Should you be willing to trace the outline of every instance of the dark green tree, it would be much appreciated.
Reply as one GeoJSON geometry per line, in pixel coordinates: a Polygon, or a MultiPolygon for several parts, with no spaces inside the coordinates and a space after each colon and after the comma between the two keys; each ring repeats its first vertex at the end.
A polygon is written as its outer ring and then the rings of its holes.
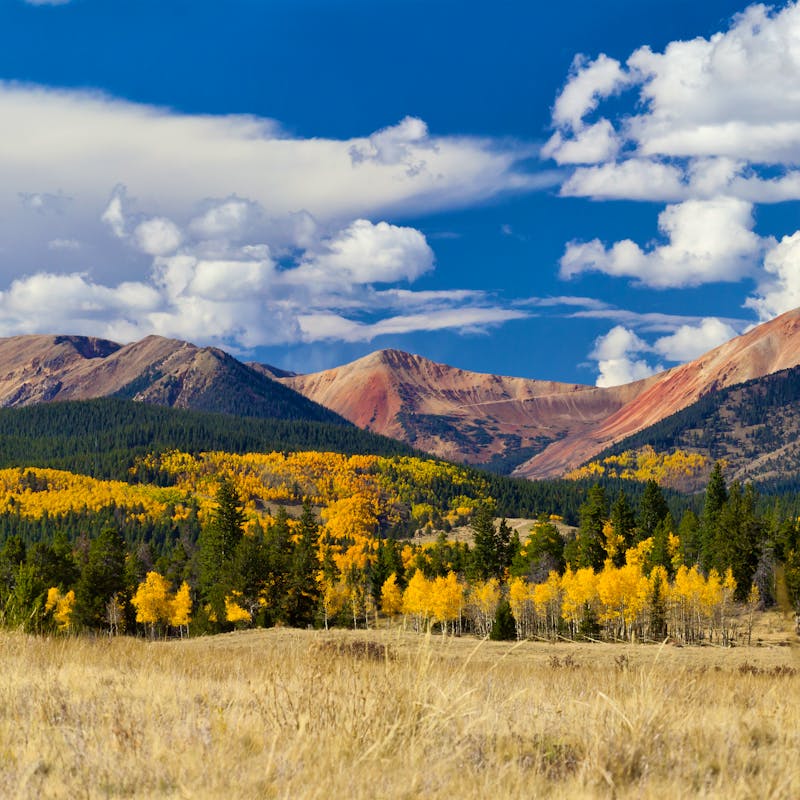
{"type": "MultiPolygon", "coordinates": [[[[198,569],[199,587],[202,598],[207,601],[211,600],[212,589],[220,587],[224,578],[231,580],[231,568],[236,548],[243,535],[243,526],[245,519],[241,499],[231,479],[227,478],[222,481],[216,494],[216,507],[211,518],[201,531],[198,543],[198,569]]],[[[214,592],[218,606],[220,591],[214,592]]],[[[222,590],[223,598],[226,589],[223,585],[222,590]]],[[[219,614],[223,612],[223,608],[218,609],[219,614]]]]}
{"type": "Polygon", "coordinates": [[[127,587],[125,578],[126,564],[126,546],[123,538],[115,528],[105,528],[97,537],[90,542],[86,564],[83,568],[75,589],[76,601],[74,614],[78,624],[86,627],[98,629],[104,627],[106,620],[106,607],[111,598],[118,593],[124,593],[127,587]]]}
{"type": "Polygon", "coordinates": [[[495,505],[485,500],[476,507],[470,524],[474,535],[474,543],[472,554],[471,574],[478,579],[483,580],[494,577],[501,578],[505,570],[510,566],[512,555],[511,545],[512,537],[512,532],[505,519],[502,519],[499,525],[495,525],[495,505]]]}
{"type": "Polygon", "coordinates": [[[639,506],[637,542],[640,542],[655,535],[657,528],[669,512],[662,490],[656,481],[650,479],[646,484],[639,506]]]}
{"type": "Polygon", "coordinates": [[[508,600],[504,598],[499,601],[496,611],[494,622],[490,632],[489,639],[493,641],[504,641],[516,639],[517,636],[515,620],[508,600]]]}
{"type": "Polygon", "coordinates": [[[611,507],[610,518],[615,535],[622,537],[622,543],[615,554],[613,559],[615,566],[620,567],[625,564],[625,552],[635,544],[636,536],[636,518],[633,510],[624,491],[620,490],[614,502],[611,507]]]}
{"type": "Polygon", "coordinates": [[[319,604],[320,595],[318,582],[316,578],[319,569],[318,548],[319,524],[309,503],[305,500],[296,533],[296,543],[292,552],[288,582],[287,607],[287,621],[291,626],[304,627],[313,623],[319,604]]]}
{"type": "Polygon", "coordinates": [[[603,531],[604,524],[608,516],[608,505],[604,487],[598,484],[589,489],[586,501],[582,504],[579,510],[580,523],[575,542],[574,551],[575,563],[571,565],[576,568],[591,567],[599,570],[603,565],[606,555],[603,531]]]}
{"type": "Polygon", "coordinates": [[[716,560],[714,552],[718,533],[718,527],[720,514],[728,499],[728,494],[720,462],[716,462],[709,479],[706,490],[703,510],[701,518],[700,535],[701,542],[700,553],[700,566],[707,571],[713,566],[716,560]]]}

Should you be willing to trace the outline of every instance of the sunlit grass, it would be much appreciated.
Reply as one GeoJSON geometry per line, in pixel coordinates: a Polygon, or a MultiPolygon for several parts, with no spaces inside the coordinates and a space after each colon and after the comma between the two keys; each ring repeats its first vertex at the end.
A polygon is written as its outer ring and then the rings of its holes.
{"type": "Polygon", "coordinates": [[[410,798],[415,797],[792,797],[800,796],[799,662],[796,648],[782,645],[783,635],[766,635],[764,647],[726,649],[588,644],[500,643],[416,635],[397,630],[316,632],[274,629],[184,641],[150,642],[122,637],[115,639],[37,638],[14,633],[0,633],[0,797],[410,798]]]}

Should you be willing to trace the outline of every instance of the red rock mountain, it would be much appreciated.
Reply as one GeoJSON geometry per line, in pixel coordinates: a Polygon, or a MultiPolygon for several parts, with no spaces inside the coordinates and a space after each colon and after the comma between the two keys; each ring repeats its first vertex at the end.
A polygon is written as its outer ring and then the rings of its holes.
{"type": "Polygon", "coordinates": [[[631,384],[607,389],[468,372],[395,350],[382,350],[344,366],[309,375],[280,377],[280,381],[364,428],[410,442],[421,449],[451,459],[479,464],[502,459],[507,467],[516,466],[515,474],[533,478],[559,475],[586,460],[609,445],[690,405],[709,392],[800,364],[800,308],[757,327],[689,363],[631,384]]]}
{"type": "Polygon", "coordinates": [[[341,367],[310,375],[296,375],[263,365],[245,365],[220,350],[155,336],[125,346],[91,337],[35,335],[0,339],[0,406],[18,406],[53,400],[73,400],[116,395],[159,404],[256,416],[344,421],[409,442],[419,448],[450,459],[478,464],[489,463],[528,477],[556,476],[588,459],[607,446],[690,405],[709,392],[800,364],[800,308],[762,325],[687,364],[634,383],[609,389],[468,372],[395,350],[380,351],[341,367]]]}

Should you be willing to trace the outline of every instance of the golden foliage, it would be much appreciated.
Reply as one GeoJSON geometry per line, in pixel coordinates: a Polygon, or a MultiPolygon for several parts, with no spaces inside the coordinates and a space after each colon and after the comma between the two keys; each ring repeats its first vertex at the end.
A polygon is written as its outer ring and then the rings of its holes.
{"type": "Polygon", "coordinates": [[[600,461],[593,461],[568,473],[565,477],[574,480],[599,477],[603,476],[641,481],[654,480],[662,485],[671,485],[683,479],[699,476],[707,472],[711,465],[710,457],[678,448],[670,453],[658,453],[649,445],[637,450],[629,450],[617,455],[612,455],[600,461]]]}

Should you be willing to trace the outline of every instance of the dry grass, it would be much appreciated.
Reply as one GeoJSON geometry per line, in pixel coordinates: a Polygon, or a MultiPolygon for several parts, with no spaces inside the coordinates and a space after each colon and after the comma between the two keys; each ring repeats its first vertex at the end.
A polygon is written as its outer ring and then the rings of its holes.
{"type": "Polygon", "coordinates": [[[800,658],[779,615],[764,617],[757,632],[763,646],[733,649],[581,644],[509,644],[421,637],[395,630],[364,632],[251,631],[212,638],[156,643],[130,639],[48,639],[0,633],[0,796],[7,798],[183,797],[192,798],[345,798],[660,797],[791,798],[800,796],[800,658]]]}

